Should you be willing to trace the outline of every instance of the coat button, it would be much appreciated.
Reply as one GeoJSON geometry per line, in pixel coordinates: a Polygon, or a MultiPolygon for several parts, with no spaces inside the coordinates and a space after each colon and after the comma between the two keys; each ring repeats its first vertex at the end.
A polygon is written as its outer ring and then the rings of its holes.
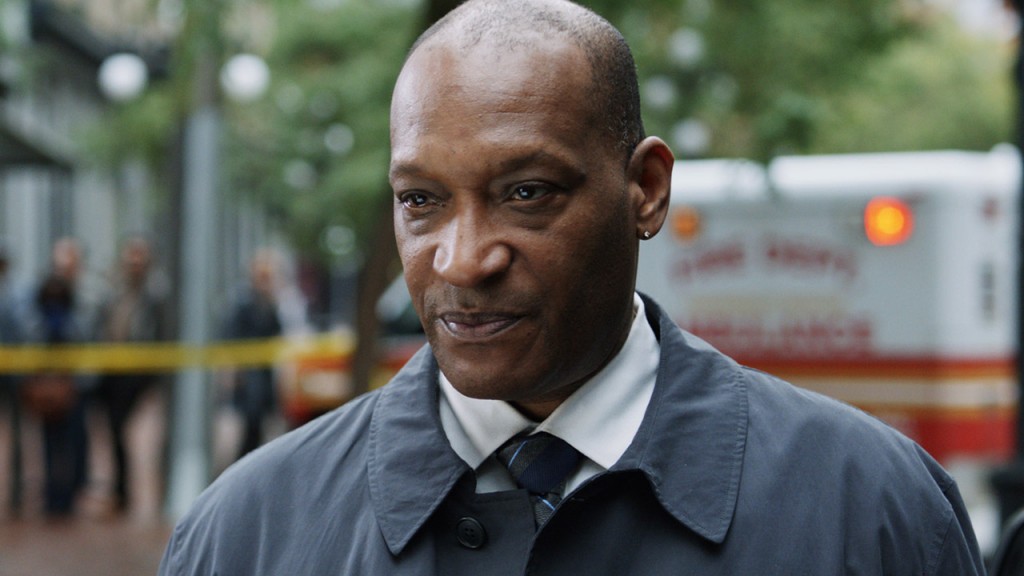
{"type": "Polygon", "coordinates": [[[459,520],[456,527],[456,535],[459,543],[463,546],[470,549],[479,549],[486,543],[487,537],[486,532],[482,524],[474,518],[468,517],[464,517],[459,520]]]}

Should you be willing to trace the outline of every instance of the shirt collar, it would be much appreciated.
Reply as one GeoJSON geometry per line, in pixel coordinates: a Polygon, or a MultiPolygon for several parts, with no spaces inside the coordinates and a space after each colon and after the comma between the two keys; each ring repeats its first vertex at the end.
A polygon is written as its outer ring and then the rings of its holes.
{"type": "Polygon", "coordinates": [[[654,387],[659,357],[659,346],[646,317],[643,301],[635,294],[634,301],[635,316],[626,340],[618,354],[594,377],[575,392],[546,419],[539,424],[528,419],[505,401],[471,398],[459,393],[442,373],[439,379],[442,392],[441,411],[445,432],[455,452],[472,468],[478,468],[488,457],[511,437],[524,430],[533,428],[551,433],[567,442],[603,469],[609,469],[625,452],[640,426],[654,387]]]}

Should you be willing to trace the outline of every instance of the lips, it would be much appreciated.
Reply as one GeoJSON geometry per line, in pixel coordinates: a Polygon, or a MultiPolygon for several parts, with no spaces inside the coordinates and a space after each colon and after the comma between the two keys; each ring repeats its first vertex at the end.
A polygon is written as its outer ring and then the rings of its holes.
{"type": "Polygon", "coordinates": [[[521,315],[501,312],[448,312],[438,315],[439,322],[448,333],[457,338],[464,340],[483,340],[503,332],[516,325],[522,317],[521,315]]]}

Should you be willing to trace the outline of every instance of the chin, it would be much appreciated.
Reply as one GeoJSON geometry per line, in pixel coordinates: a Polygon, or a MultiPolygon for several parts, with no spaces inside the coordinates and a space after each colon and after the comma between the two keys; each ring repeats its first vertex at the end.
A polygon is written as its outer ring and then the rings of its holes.
{"type": "Polygon", "coordinates": [[[504,400],[508,398],[509,387],[514,387],[506,378],[501,378],[496,374],[481,374],[479,369],[462,370],[450,368],[446,370],[442,367],[442,370],[455,389],[464,395],[472,398],[504,400]]]}

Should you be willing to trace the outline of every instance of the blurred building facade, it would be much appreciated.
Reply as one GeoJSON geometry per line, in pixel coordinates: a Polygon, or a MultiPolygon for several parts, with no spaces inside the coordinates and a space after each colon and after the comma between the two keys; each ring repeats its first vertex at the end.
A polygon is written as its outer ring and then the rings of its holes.
{"type": "MultiPolygon", "coordinates": [[[[99,87],[98,72],[103,62],[115,53],[130,52],[141,54],[152,74],[166,74],[167,50],[175,21],[175,2],[159,2],[167,16],[147,25],[143,8],[150,3],[133,0],[72,1],[6,0],[0,4],[0,240],[12,255],[14,284],[24,286],[35,282],[47,267],[51,244],[63,235],[77,237],[86,249],[88,269],[102,273],[113,269],[119,240],[129,233],[144,232],[152,237],[165,267],[172,272],[177,261],[177,191],[162,195],[155,193],[154,176],[140,159],[124,158],[115,168],[100,165],[89,155],[83,133],[102,124],[104,116],[119,104],[108,100],[99,87]]],[[[261,210],[247,206],[220,207],[217,218],[216,264],[219,272],[211,293],[227,294],[237,279],[244,276],[244,263],[258,247],[277,241],[261,210]]]]}
{"type": "Polygon", "coordinates": [[[2,50],[0,58],[0,170],[0,236],[8,246],[14,261],[13,277],[25,280],[37,277],[46,266],[52,240],[61,236],[79,236],[91,254],[102,259],[106,254],[114,227],[89,225],[98,216],[115,214],[116,188],[113,178],[83,167],[79,159],[81,152],[75,146],[75,134],[85,123],[99,118],[104,105],[95,80],[99,63],[105,55],[103,46],[82,27],[71,28],[59,21],[43,5],[15,0],[4,4],[2,50]]]}

